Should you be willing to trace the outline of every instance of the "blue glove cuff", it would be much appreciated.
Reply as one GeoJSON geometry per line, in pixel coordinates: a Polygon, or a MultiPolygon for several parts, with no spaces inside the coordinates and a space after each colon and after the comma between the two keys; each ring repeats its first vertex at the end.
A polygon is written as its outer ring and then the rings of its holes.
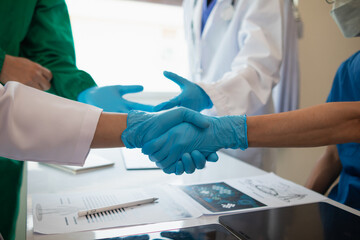
{"type": "Polygon", "coordinates": [[[98,87],[96,86],[92,87],[86,89],[79,93],[77,97],[77,101],[88,104],[90,104],[94,105],[95,104],[91,101],[92,100],[87,98],[89,98],[88,95],[95,91],[98,87]]]}
{"type": "Polygon", "coordinates": [[[204,101],[205,106],[200,111],[204,109],[209,109],[213,107],[213,104],[210,98],[206,92],[198,85],[196,84],[200,90],[204,101]]]}
{"type": "Polygon", "coordinates": [[[241,144],[239,148],[242,150],[244,150],[248,148],[247,130],[247,116],[245,115],[241,115],[243,116],[239,116],[241,117],[243,121],[242,128],[241,130],[243,134],[241,135],[242,137],[238,139],[241,140],[241,144]]]}
{"type": "Polygon", "coordinates": [[[139,136],[137,135],[142,134],[137,132],[138,128],[135,126],[141,123],[143,124],[145,120],[148,120],[150,114],[140,111],[136,110],[132,110],[128,112],[127,121],[127,127],[123,132],[121,136],[121,138],[124,144],[127,148],[138,148],[142,147],[140,142],[138,142],[139,136]]]}
{"type": "Polygon", "coordinates": [[[228,116],[229,120],[230,119],[232,130],[233,128],[234,134],[234,142],[236,144],[229,147],[233,149],[237,149],[239,148],[242,150],[244,150],[248,148],[247,131],[247,116],[245,115],[242,115],[238,116],[228,116]]]}

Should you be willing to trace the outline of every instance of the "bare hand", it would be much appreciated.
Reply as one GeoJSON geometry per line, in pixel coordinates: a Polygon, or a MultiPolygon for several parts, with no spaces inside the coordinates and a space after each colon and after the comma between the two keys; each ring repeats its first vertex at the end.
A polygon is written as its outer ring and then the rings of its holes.
{"type": "Polygon", "coordinates": [[[9,81],[16,81],[21,83],[35,88],[41,90],[47,90],[51,87],[50,81],[53,77],[51,71],[44,67],[39,64],[25,58],[6,55],[2,69],[0,73],[0,82],[5,84],[9,81]]]}

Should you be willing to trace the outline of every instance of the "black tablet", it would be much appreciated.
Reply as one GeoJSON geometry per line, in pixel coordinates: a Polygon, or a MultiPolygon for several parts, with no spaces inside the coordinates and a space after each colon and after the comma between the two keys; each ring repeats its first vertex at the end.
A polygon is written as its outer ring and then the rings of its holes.
{"type": "Polygon", "coordinates": [[[121,237],[109,238],[106,240],[171,240],[230,240],[239,240],[234,235],[219,224],[208,224],[210,225],[205,225],[190,227],[171,230],[162,231],[136,235],[121,237]]]}
{"type": "Polygon", "coordinates": [[[231,215],[223,216],[219,217],[219,222],[235,234],[240,238],[246,240],[280,240],[284,239],[295,240],[313,239],[317,240],[328,239],[340,240],[355,239],[360,239],[360,217],[327,203],[321,202],[310,204],[291,206],[231,215]]]}

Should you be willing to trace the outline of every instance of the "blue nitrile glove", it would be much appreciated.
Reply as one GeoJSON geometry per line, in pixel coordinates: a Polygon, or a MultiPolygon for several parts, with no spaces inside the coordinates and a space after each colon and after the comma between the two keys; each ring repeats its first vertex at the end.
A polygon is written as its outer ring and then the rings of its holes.
{"type": "MultiPolygon", "coordinates": [[[[127,118],[127,128],[123,132],[121,138],[124,144],[128,148],[141,148],[147,142],[162,135],[170,129],[184,122],[190,123],[200,128],[206,128],[210,126],[209,120],[203,115],[198,112],[192,110],[186,109],[181,107],[161,113],[153,114],[148,113],[140,111],[129,111],[127,118]]],[[[216,153],[211,153],[204,156],[210,161],[215,161],[219,158],[216,153]]],[[[196,166],[202,166],[199,162],[196,166]]],[[[183,172],[185,170],[178,169],[180,170],[183,172]]]]}
{"type": "Polygon", "coordinates": [[[230,116],[218,117],[202,116],[210,120],[210,127],[202,129],[186,122],[182,123],[166,132],[158,138],[152,140],[144,145],[142,151],[145,154],[149,155],[150,159],[166,172],[174,172],[173,165],[175,163],[180,159],[182,159],[183,164],[186,165],[182,158],[185,153],[191,153],[195,150],[197,150],[205,156],[215,152],[222,148],[230,148],[235,149],[239,148],[244,150],[248,147],[247,138],[247,131],[246,118],[245,114],[240,116],[230,116]]]}
{"type": "Polygon", "coordinates": [[[146,234],[142,234],[140,235],[136,235],[130,236],[120,237],[108,238],[106,239],[112,240],[151,240],[152,238],[150,239],[150,235],[146,234]]]}
{"type": "Polygon", "coordinates": [[[129,111],[127,118],[127,128],[123,132],[121,137],[124,144],[127,148],[142,148],[145,143],[151,140],[160,136],[171,128],[176,126],[181,123],[186,122],[190,123],[200,128],[205,128],[209,127],[210,123],[208,119],[204,118],[204,116],[198,112],[197,112],[183,108],[177,108],[172,110],[164,112],[158,113],[148,113],[141,111],[129,111]]]}
{"type": "Polygon", "coordinates": [[[117,112],[126,113],[132,110],[139,110],[151,112],[153,111],[153,106],[138,103],[126,100],[122,96],[129,93],[135,93],[143,91],[143,87],[139,85],[131,85],[127,86],[117,85],[112,85],[114,86],[96,87],[89,88],[85,90],[78,95],[78,101],[81,102],[93,105],[102,109],[107,112],[117,112]]]}
{"type": "Polygon", "coordinates": [[[205,156],[200,152],[198,150],[194,150],[191,154],[187,153],[184,153],[180,160],[177,161],[169,167],[165,169],[163,169],[165,173],[172,174],[170,173],[175,173],[176,175],[180,175],[184,173],[185,172],[189,174],[193,173],[196,169],[202,169],[205,167],[206,161],[212,162],[216,162],[218,159],[218,154],[214,153],[209,154],[211,155],[205,156]]]}
{"type": "MultiPolygon", "coordinates": [[[[160,233],[161,237],[163,237],[167,239],[176,240],[195,240],[195,237],[194,239],[193,234],[199,235],[198,232],[192,233],[185,231],[181,231],[182,230],[178,231],[164,231],[160,233]]],[[[202,238],[200,239],[205,239],[206,237],[202,238]]]]}
{"type": "Polygon", "coordinates": [[[191,82],[186,79],[179,76],[171,72],[164,71],[164,76],[179,85],[182,91],[179,95],[173,98],[154,107],[154,111],[159,111],[169,109],[177,106],[181,106],[192,109],[196,111],[201,111],[208,108],[212,108],[213,104],[210,98],[202,88],[196,84],[191,82]]]}

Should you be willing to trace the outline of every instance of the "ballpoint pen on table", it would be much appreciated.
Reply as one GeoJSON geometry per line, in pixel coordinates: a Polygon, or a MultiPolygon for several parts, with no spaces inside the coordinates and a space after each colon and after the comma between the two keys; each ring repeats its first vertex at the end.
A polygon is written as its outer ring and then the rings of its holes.
{"type": "Polygon", "coordinates": [[[130,202],[123,203],[115,205],[108,206],[104,207],[87,210],[77,212],[79,217],[87,215],[101,212],[114,210],[116,209],[130,207],[148,203],[152,203],[159,199],[157,198],[148,198],[146,199],[138,200],[130,202]]]}

